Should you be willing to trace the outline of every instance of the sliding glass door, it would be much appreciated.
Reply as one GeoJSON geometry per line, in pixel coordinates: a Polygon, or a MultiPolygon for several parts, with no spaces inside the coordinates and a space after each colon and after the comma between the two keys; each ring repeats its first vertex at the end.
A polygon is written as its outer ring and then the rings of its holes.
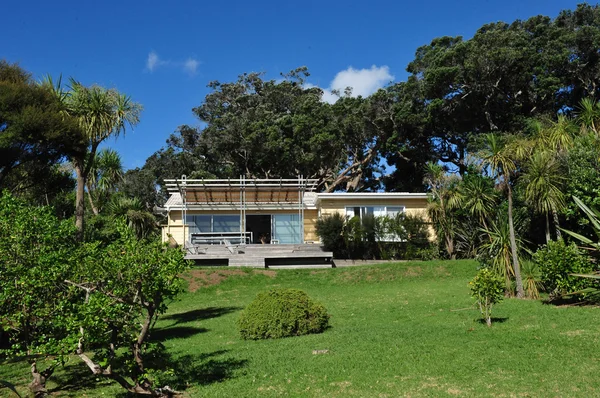
{"type": "Polygon", "coordinates": [[[302,231],[300,222],[300,218],[298,214],[274,214],[272,217],[272,223],[273,239],[278,240],[280,244],[293,244],[302,243],[302,231]]]}

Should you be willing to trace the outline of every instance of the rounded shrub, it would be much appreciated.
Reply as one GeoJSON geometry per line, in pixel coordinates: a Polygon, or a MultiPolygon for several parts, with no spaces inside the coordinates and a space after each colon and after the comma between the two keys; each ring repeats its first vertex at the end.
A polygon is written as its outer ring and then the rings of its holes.
{"type": "Polygon", "coordinates": [[[594,283],[591,280],[572,275],[573,274],[587,274],[592,272],[594,268],[589,258],[584,255],[574,243],[567,244],[562,240],[551,241],[546,245],[541,248],[533,255],[533,259],[540,269],[541,273],[541,279],[544,286],[550,294],[550,299],[554,299],[589,287],[594,283]]]}
{"type": "Polygon", "coordinates": [[[323,332],[328,325],[329,316],[325,308],[319,303],[314,301],[303,291],[296,289],[274,289],[267,292],[259,293],[255,299],[244,309],[238,322],[241,338],[253,340],[294,336],[323,332]]]}

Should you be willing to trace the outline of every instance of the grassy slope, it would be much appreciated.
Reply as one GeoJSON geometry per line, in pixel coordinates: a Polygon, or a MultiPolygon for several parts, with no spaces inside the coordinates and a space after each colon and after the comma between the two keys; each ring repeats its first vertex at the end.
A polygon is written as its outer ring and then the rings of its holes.
{"type": "MultiPolygon", "coordinates": [[[[600,313],[597,308],[560,308],[533,301],[506,300],[497,307],[494,316],[502,319],[490,329],[477,321],[478,313],[473,309],[467,283],[475,272],[475,263],[467,261],[382,265],[330,270],[295,270],[278,271],[275,277],[247,270],[211,286],[184,295],[181,300],[172,304],[169,315],[159,322],[155,338],[163,340],[174,359],[184,362],[189,384],[185,392],[190,396],[358,396],[558,396],[593,396],[600,387],[597,343],[600,335],[600,313]],[[241,307],[247,305],[259,291],[274,286],[300,288],[325,305],[332,316],[330,329],[323,334],[270,341],[243,341],[238,338],[235,324],[241,307]],[[329,350],[327,354],[313,355],[312,350],[329,350]]],[[[91,381],[78,363],[69,370],[82,369],[82,373],[62,372],[57,379],[72,389],[55,389],[56,395],[114,396],[120,389],[105,382],[92,389],[84,388],[91,381]]],[[[22,385],[28,383],[26,369],[18,365],[0,366],[0,379],[7,379],[22,385]]],[[[218,273],[229,272],[216,269],[212,279],[216,281],[218,273]]]]}

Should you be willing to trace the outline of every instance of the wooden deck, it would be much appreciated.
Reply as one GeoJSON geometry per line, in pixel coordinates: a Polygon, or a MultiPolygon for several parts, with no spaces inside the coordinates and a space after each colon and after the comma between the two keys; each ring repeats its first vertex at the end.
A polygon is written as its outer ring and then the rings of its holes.
{"type": "Polygon", "coordinates": [[[270,245],[254,244],[247,245],[237,246],[237,250],[232,250],[224,245],[196,245],[197,254],[188,252],[186,259],[194,260],[199,265],[217,265],[244,266],[266,268],[333,268],[332,258],[334,253],[325,251],[317,244],[274,244],[270,245]]]}

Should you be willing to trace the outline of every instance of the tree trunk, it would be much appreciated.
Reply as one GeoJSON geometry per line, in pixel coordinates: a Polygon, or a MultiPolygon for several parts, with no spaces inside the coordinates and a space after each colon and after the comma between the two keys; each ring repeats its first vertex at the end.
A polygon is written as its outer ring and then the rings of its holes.
{"type": "Polygon", "coordinates": [[[84,169],[84,162],[83,158],[79,159],[75,159],[73,163],[76,173],[77,178],[76,195],[76,213],[75,211],[76,218],[75,223],[77,230],[77,237],[78,241],[83,241],[84,233],[85,198],[85,193],[86,177],[84,169]]]}
{"type": "Polygon", "coordinates": [[[456,259],[456,255],[454,251],[454,244],[453,240],[451,236],[447,234],[446,237],[446,249],[450,259],[454,260],[456,259]]]}
{"type": "Polygon", "coordinates": [[[87,189],[88,197],[90,205],[94,214],[94,215],[98,216],[99,215],[99,211],[94,202],[92,196],[90,187],[88,185],[87,189]]]}
{"type": "Polygon", "coordinates": [[[551,241],[550,230],[550,226],[548,213],[545,214],[545,219],[546,223],[545,227],[546,243],[549,243],[550,239],[551,241]]]}
{"type": "Polygon", "coordinates": [[[562,235],[560,229],[558,215],[555,209],[552,212],[553,216],[553,220],[556,233],[556,237],[560,240],[562,237],[562,235]]]}
{"type": "Polygon", "coordinates": [[[35,398],[40,398],[48,396],[48,392],[46,388],[46,381],[48,377],[52,374],[53,370],[50,368],[43,372],[39,372],[37,368],[37,364],[34,360],[31,364],[31,372],[33,380],[29,385],[29,388],[35,398]]]}
{"type": "Polygon", "coordinates": [[[510,238],[511,250],[513,266],[516,282],[517,298],[524,298],[524,290],[523,283],[521,278],[521,274],[519,262],[517,253],[516,240],[513,219],[513,209],[512,194],[512,190],[508,181],[507,180],[508,196],[508,212],[509,226],[510,238]]]}

